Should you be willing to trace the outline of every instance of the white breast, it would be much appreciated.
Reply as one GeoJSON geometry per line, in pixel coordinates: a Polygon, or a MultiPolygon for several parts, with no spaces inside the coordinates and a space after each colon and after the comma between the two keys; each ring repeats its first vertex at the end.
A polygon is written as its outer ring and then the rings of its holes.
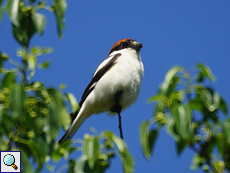
{"type": "MultiPolygon", "coordinates": [[[[119,98],[119,104],[122,108],[122,112],[137,100],[141,86],[144,69],[141,60],[140,54],[134,50],[130,49],[124,49],[126,50],[115,51],[111,56],[111,57],[118,53],[122,54],[117,60],[115,65],[107,72],[102,77],[96,84],[94,90],[90,94],[86,100],[91,105],[91,109],[94,108],[93,113],[98,114],[102,112],[109,112],[112,107],[116,104],[114,99],[114,95],[119,91],[122,91],[122,95],[119,98]]],[[[109,62],[110,57],[105,60],[109,62]]],[[[101,64],[96,71],[101,68],[101,64]]]]}

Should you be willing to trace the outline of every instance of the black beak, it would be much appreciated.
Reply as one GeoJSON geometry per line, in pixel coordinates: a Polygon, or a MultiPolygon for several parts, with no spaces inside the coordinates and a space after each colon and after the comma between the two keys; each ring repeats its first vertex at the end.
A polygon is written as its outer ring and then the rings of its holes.
{"type": "Polygon", "coordinates": [[[135,45],[133,47],[131,47],[137,51],[141,51],[140,50],[143,46],[143,44],[139,43],[135,45]]]}

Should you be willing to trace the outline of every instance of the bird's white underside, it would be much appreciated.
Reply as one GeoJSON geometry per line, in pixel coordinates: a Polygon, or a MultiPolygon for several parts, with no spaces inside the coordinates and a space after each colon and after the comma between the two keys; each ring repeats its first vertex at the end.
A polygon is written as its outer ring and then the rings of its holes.
{"type": "Polygon", "coordinates": [[[123,111],[134,103],[135,103],[138,97],[140,91],[144,70],[143,65],[141,61],[140,53],[130,48],[125,49],[113,52],[110,56],[101,63],[96,70],[93,76],[117,54],[121,52],[121,56],[116,60],[116,64],[107,72],[103,76],[95,85],[94,89],[89,95],[81,107],[84,107],[85,113],[90,115],[93,114],[98,114],[104,112],[108,112],[111,114],[110,110],[115,104],[114,96],[116,92],[122,90],[123,92],[122,96],[119,99],[119,104],[122,108],[122,112],[123,111]]]}
{"type": "Polygon", "coordinates": [[[122,95],[119,98],[118,104],[122,107],[122,111],[123,111],[134,103],[135,103],[138,97],[140,90],[143,76],[144,72],[143,63],[142,65],[140,53],[135,50],[130,48],[126,48],[121,50],[115,51],[106,59],[99,65],[94,74],[94,75],[113,58],[116,54],[120,53],[121,55],[116,59],[116,64],[111,67],[100,79],[97,83],[93,84],[94,88],[90,94],[87,97],[82,105],[80,110],[77,116],[72,124],[68,130],[69,132],[66,138],[71,138],[76,132],[84,121],[93,114],[98,114],[103,112],[107,112],[111,115],[110,109],[116,104],[115,101],[114,96],[118,91],[122,91],[122,95]]]}

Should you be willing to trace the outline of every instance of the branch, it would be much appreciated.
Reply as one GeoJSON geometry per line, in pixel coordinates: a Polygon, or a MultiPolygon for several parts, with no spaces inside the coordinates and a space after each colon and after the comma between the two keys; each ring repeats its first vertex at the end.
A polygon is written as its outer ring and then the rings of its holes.
{"type": "Polygon", "coordinates": [[[120,133],[120,138],[123,139],[123,134],[121,121],[121,117],[120,112],[118,112],[119,124],[118,129],[119,127],[120,133]]]}
{"type": "Polygon", "coordinates": [[[224,156],[224,164],[226,169],[227,163],[228,165],[228,161],[230,154],[230,150],[227,150],[224,156]]]}
{"type": "MultiPolygon", "coordinates": [[[[211,161],[211,158],[203,151],[205,151],[202,147],[199,149],[197,148],[193,145],[189,145],[189,148],[196,153],[200,154],[201,156],[205,158],[206,162],[209,166],[212,171],[212,172],[217,173],[218,172],[213,165],[211,161]]],[[[201,143],[200,144],[201,146],[201,143]]]]}

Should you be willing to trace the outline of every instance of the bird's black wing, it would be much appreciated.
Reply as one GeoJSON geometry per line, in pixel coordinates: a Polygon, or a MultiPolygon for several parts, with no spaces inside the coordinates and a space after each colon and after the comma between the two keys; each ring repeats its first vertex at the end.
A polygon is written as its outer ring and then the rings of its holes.
{"type": "MultiPolygon", "coordinates": [[[[80,108],[88,96],[93,90],[95,88],[96,84],[106,72],[107,72],[116,64],[116,60],[122,55],[119,53],[117,54],[115,54],[108,63],[97,71],[94,75],[91,81],[88,85],[83,94],[80,102],[79,103],[80,108]]],[[[78,113],[78,111],[76,112],[75,113],[71,115],[72,119],[72,123],[76,117],[78,113]]]]}

